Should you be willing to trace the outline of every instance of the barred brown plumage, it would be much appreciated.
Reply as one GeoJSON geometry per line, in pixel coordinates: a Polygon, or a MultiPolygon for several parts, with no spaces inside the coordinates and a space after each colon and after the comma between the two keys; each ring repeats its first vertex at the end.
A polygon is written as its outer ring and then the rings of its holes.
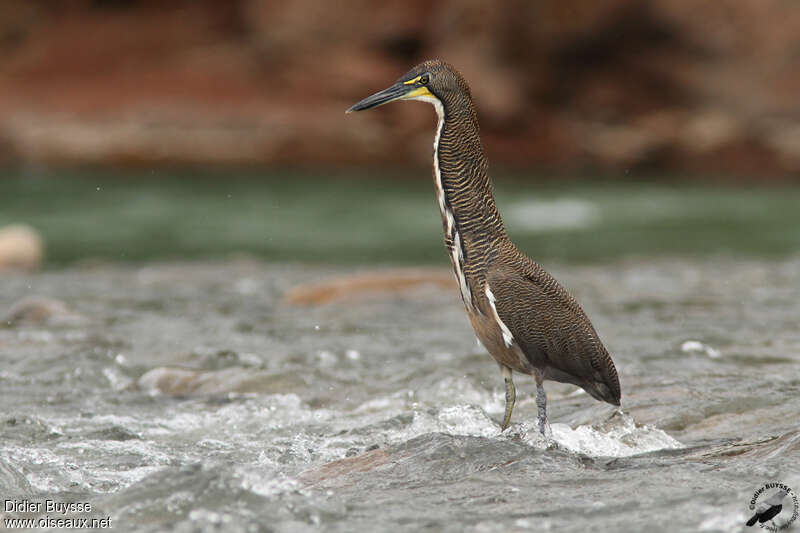
{"type": "Polygon", "coordinates": [[[434,147],[434,183],[441,212],[446,245],[470,322],[479,340],[500,366],[506,383],[506,407],[503,429],[508,427],[516,396],[511,370],[533,375],[536,381],[539,430],[546,433],[546,399],[542,382],[547,379],[579,386],[596,399],[616,405],[620,404],[621,390],[615,365],[590,321],[574,298],[547,272],[521,252],[508,238],[494,200],[492,184],[480,139],[477,115],[467,83],[455,68],[439,60],[430,60],[417,65],[390,87],[355,104],[347,112],[369,109],[395,100],[414,99],[434,104],[438,118],[434,147]]]}

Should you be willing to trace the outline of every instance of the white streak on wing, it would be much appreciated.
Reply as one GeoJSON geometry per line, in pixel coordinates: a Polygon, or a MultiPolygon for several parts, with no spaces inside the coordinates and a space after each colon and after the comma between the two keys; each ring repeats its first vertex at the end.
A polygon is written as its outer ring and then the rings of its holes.
{"type": "Polygon", "coordinates": [[[462,298],[468,310],[473,311],[472,295],[463,271],[464,254],[461,239],[456,227],[452,211],[447,207],[439,163],[438,152],[438,147],[444,124],[444,110],[441,102],[436,98],[429,96],[419,96],[410,99],[431,103],[436,110],[438,121],[434,143],[434,162],[435,184],[438,202],[442,216],[445,222],[445,228],[446,236],[452,243],[450,247],[451,258],[454,268],[455,277],[459,285],[462,298]]]}
{"type": "Polygon", "coordinates": [[[495,319],[499,325],[501,330],[504,342],[507,347],[511,347],[514,341],[512,334],[504,322],[502,321],[497,312],[495,304],[496,299],[490,288],[489,284],[485,283],[485,293],[489,301],[492,312],[495,319]]]}

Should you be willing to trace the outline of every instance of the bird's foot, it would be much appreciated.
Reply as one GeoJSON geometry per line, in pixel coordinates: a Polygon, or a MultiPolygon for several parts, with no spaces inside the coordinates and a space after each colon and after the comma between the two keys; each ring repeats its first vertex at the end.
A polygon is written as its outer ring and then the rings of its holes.
{"type": "Polygon", "coordinates": [[[546,438],[552,438],[552,430],[550,425],[546,418],[547,417],[537,417],[539,432],[546,438]]]}

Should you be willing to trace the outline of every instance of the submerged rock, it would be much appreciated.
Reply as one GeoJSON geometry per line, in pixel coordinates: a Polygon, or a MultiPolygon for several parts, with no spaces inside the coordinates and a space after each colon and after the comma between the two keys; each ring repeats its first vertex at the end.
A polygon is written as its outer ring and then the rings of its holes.
{"type": "Polygon", "coordinates": [[[15,494],[15,498],[27,497],[33,495],[34,492],[24,473],[14,465],[0,457],[0,487],[7,493],[15,494]]]}
{"type": "Polygon", "coordinates": [[[0,325],[13,326],[22,323],[48,324],[52,325],[57,324],[80,322],[84,321],[85,317],[71,309],[63,301],[36,296],[30,296],[22,299],[14,303],[4,315],[0,315],[0,325]]]}
{"type": "Polygon", "coordinates": [[[330,462],[319,467],[302,472],[299,477],[302,482],[308,485],[312,485],[350,474],[365,472],[370,471],[385,464],[391,460],[397,459],[385,450],[379,448],[377,449],[372,449],[358,455],[330,462]]]}
{"type": "Polygon", "coordinates": [[[0,228],[0,270],[24,270],[28,271],[37,269],[41,264],[44,254],[44,246],[42,238],[36,230],[29,226],[21,224],[16,224],[0,228]]]}
{"type": "Polygon", "coordinates": [[[320,305],[339,300],[343,300],[384,293],[395,293],[405,291],[415,287],[429,285],[449,289],[455,286],[452,274],[445,270],[423,269],[395,269],[379,272],[367,272],[350,276],[334,278],[317,283],[302,285],[296,287],[287,292],[283,299],[285,303],[296,305],[320,305]]]}
{"type": "Polygon", "coordinates": [[[173,396],[226,394],[233,393],[274,393],[290,390],[297,385],[289,377],[245,367],[231,367],[219,370],[203,370],[172,367],[157,367],[147,372],[139,378],[138,383],[140,388],[156,393],[173,396]]]}

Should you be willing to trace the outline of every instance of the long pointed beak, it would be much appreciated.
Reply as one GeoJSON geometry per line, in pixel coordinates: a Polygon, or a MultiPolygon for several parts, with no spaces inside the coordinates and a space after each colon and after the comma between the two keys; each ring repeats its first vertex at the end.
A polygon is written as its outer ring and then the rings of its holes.
{"type": "Polygon", "coordinates": [[[369,109],[383,105],[401,98],[414,89],[414,85],[406,85],[399,82],[391,86],[360,101],[348,109],[345,113],[350,113],[354,111],[360,111],[369,109]]]}

